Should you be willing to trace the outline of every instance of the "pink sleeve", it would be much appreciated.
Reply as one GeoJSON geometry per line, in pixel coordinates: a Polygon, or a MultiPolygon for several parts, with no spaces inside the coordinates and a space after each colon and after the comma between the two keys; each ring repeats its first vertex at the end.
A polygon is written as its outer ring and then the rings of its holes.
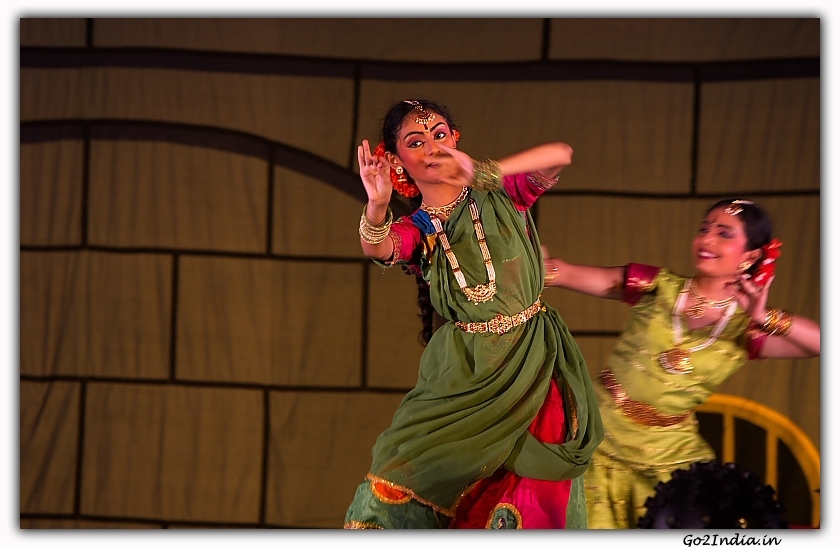
{"type": "Polygon", "coordinates": [[[411,257],[414,251],[421,241],[420,229],[404,216],[392,224],[389,234],[394,244],[394,252],[391,258],[384,263],[391,265],[398,262],[407,262],[411,257]]]}
{"type": "Polygon", "coordinates": [[[749,360],[755,360],[760,358],[760,354],[767,336],[756,323],[751,322],[745,334],[746,338],[746,346],[749,360]]]}
{"type": "Polygon", "coordinates": [[[625,274],[623,298],[623,302],[633,305],[637,303],[643,294],[650,291],[653,286],[653,282],[660,269],[659,267],[635,263],[628,263],[625,269],[625,274]]]}
{"type": "Polygon", "coordinates": [[[557,180],[543,177],[537,173],[520,173],[512,175],[506,175],[503,180],[503,184],[504,188],[518,210],[523,211],[528,209],[536,202],[537,198],[545,192],[557,180]]]}

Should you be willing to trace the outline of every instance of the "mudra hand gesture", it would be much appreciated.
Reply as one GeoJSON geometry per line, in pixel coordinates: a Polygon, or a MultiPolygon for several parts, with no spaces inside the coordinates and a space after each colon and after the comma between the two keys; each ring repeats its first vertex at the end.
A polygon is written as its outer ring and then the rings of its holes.
{"type": "Polygon", "coordinates": [[[440,143],[437,145],[443,153],[436,156],[436,162],[440,167],[435,173],[434,180],[437,182],[459,187],[467,186],[473,177],[474,171],[474,163],[472,158],[468,154],[440,143]]]}
{"type": "Polygon", "coordinates": [[[390,176],[390,165],[383,157],[372,155],[368,140],[363,140],[363,143],[358,148],[359,173],[367,194],[370,203],[382,205],[387,205],[390,201],[393,185],[390,176]]]}
{"type": "Polygon", "coordinates": [[[767,312],[766,306],[769,293],[769,289],[775,277],[770,278],[765,285],[759,285],[750,280],[749,276],[745,274],[741,274],[737,279],[729,285],[729,289],[737,300],[739,305],[747,314],[754,321],[760,325],[764,323],[767,312]]]}

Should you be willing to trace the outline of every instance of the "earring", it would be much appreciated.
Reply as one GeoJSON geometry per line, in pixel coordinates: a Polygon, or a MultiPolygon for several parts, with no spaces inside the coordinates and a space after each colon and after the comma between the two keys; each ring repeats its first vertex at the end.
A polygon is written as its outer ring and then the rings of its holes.
{"type": "Polygon", "coordinates": [[[747,261],[743,261],[739,266],[739,271],[744,272],[750,268],[752,264],[747,261]]]}
{"type": "Polygon", "coordinates": [[[400,182],[404,183],[408,182],[408,180],[404,172],[404,168],[401,166],[395,167],[395,171],[398,176],[397,178],[400,182]]]}

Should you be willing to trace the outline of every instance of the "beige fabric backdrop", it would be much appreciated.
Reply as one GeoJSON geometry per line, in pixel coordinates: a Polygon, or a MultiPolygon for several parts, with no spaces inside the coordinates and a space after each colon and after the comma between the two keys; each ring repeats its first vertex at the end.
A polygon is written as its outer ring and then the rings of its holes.
{"type": "MultiPolygon", "coordinates": [[[[363,138],[376,139],[380,117],[394,100],[422,96],[448,104],[462,128],[461,148],[476,157],[498,157],[542,141],[563,140],[575,148],[574,163],[534,210],[543,242],[569,261],[608,265],[645,261],[690,274],[689,243],[705,207],[724,194],[756,196],[772,215],[784,246],[770,303],[820,319],[820,80],[818,74],[787,73],[741,79],[733,62],[775,63],[820,61],[820,19],[43,19],[21,19],[20,89],[20,528],[262,527],[336,528],[370,462],[370,446],[416,379],[419,353],[415,281],[397,269],[383,271],[362,257],[356,231],[362,202],[345,182],[355,180],[355,145],[363,138]],[[574,76],[578,63],[592,62],[599,77],[574,76]],[[548,72],[513,78],[510,74],[538,66],[548,72]],[[729,76],[702,78],[717,66],[729,76]]],[[[760,401],[789,416],[820,446],[820,360],[753,362],[728,381],[721,390],[760,401]]],[[[579,341],[592,373],[598,372],[627,314],[625,307],[551,288],[544,298],[559,309],[579,341]]]]}

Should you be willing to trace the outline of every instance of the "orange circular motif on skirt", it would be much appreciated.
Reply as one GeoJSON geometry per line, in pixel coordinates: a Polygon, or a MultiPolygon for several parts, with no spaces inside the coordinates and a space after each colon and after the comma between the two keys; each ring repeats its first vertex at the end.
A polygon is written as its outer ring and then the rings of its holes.
{"type": "Polygon", "coordinates": [[[371,482],[371,488],[376,498],[385,503],[394,504],[400,504],[408,502],[410,498],[408,494],[398,489],[391,487],[386,484],[378,482],[371,482]]]}

